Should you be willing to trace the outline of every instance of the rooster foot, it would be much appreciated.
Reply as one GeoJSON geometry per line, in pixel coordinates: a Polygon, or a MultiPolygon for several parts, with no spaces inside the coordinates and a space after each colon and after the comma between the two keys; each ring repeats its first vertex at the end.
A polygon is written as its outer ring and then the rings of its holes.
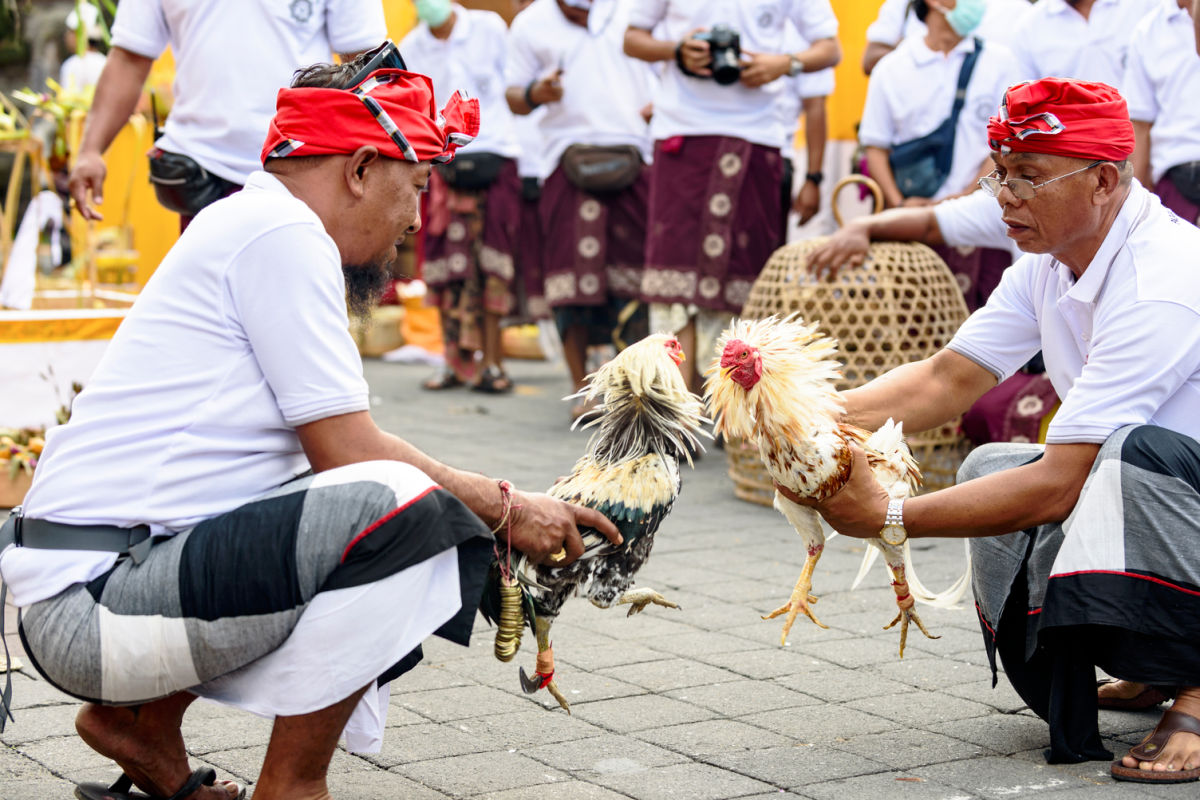
{"type": "Polygon", "coordinates": [[[647,587],[626,592],[617,600],[617,604],[631,604],[627,616],[631,616],[644,610],[647,605],[652,604],[678,609],[679,605],[666,599],[662,595],[650,588],[647,587]]]}
{"type": "Polygon", "coordinates": [[[788,603],[760,618],[764,620],[769,620],[787,613],[781,632],[780,645],[785,647],[790,630],[801,611],[815,624],[821,628],[829,628],[816,618],[812,611],[811,606],[817,602],[818,598],[804,590],[794,591],[788,603]]]}
{"type": "Polygon", "coordinates": [[[520,680],[523,692],[527,694],[533,694],[542,688],[546,689],[566,712],[570,714],[570,705],[558,687],[553,678],[553,672],[548,675],[536,671],[531,678],[522,667],[520,671],[520,680]]]}
{"type": "Polygon", "coordinates": [[[909,624],[910,620],[915,623],[922,633],[929,639],[940,639],[940,636],[931,634],[924,625],[914,607],[901,608],[896,616],[889,624],[884,626],[884,630],[890,629],[899,622],[901,624],[900,631],[899,657],[903,658],[909,624]]]}

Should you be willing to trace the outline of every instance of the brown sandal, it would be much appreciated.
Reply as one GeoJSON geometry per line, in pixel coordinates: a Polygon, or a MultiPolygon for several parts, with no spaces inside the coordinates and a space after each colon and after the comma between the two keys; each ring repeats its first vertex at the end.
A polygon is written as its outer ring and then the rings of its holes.
{"type": "Polygon", "coordinates": [[[483,370],[477,383],[472,385],[471,390],[491,394],[503,394],[511,392],[513,388],[513,383],[506,373],[494,364],[483,370]]]}
{"type": "MultiPolygon", "coordinates": [[[[1155,761],[1159,757],[1171,736],[1178,732],[1186,732],[1200,735],[1200,719],[1185,713],[1169,709],[1165,712],[1154,730],[1138,745],[1130,749],[1129,755],[1143,763],[1155,761]]],[[[1186,770],[1170,771],[1145,770],[1138,767],[1125,767],[1120,760],[1115,760],[1111,767],[1111,775],[1115,780],[1149,783],[1182,783],[1200,780],[1200,767],[1186,770]]]]}

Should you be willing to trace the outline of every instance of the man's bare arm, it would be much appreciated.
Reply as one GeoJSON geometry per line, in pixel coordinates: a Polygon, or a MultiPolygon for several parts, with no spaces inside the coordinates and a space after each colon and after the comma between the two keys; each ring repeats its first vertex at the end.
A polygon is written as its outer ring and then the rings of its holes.
{"type": "MultiPolygon", "coordinates": [[[[379,429],[367,411],[329,417],[296,428],[302,446],[313,470],[319,472],[354,463],[377,460],[392,460],[411,464],[454,495],[489,525],[496,525],[503,513],[503,501],[495,480],[479,474],[453,468],[432,458],[402,439],[379,429]]],[[[615,543],[620,543],[620,534],[609,520],[594,510],[568,504],[541,494],[518,492],[515,502],[521,505],[514,518],[513,545],[536,561],[543,561],[562,547],[566,548],[568,559],[557,563],[565,564],[581,555],[584,548],[576,526],[593,526],[615,543]]]]}
{"type": "Polygon", "coordinates": [[[877,240],[898,241],[914,241],[933,246],[945,244],[933,206],[895,208],[853,220],[842,227],[808,255],[807,266],[811,274],[827,274],[832,281],[841,269],[857,267],[865,260],[870,243],[877,240]]]}
{"type": "Polygon", "coordinates": [[[865,74],[870,75],[879,60],[890,52],[895,49],[895,45],[891,45],[880,42],[868,42],[862,57],[862,68],[865,74]]]}
{"type": "MultiPolygon", "coordinates": [[[[906,500],[904,506],[904,523],[909,537],[979,537],[1003,534],[1066,519],[1073,509],[1099,450],[1099,444],[1078,443],[1048,445],[1038,461],[995,473],[952,487],[906,500]]],[[[835,530],[845,535],[868,539],[877,536],[885,521],[888,495],[872,475],[864,452],[856,447],[850,480],[843,489],[824,502],[801,501],[816,508],[835,530]]]]}
{"type": "MultiPolygon", "coordinates": [[[[673,60],[675,56],[675,50],[678,43],[656,39],[650,30],[631,26],[625,31],[624,42],[624,50],[626,54],[634,58],[652,63],[662,61],[673,60]]],[[[696,42],[700,49],[707,55],[707,43],[696,42]]],[[[690,35],[684,41],[691,41],[690,35]]]]}
{"type": "Polygon", "coordinates": [[[75,166],[69,178],[69,191],[84,219],[98,220],[103,218],[92,206],[102,202],[102,191],[106,170],[103,155],[135,109],[154,61],[120,47],[112,47],[96,87],[93,103],[87,117],[85,128],[75,166]]]}
{"type": "Polygon", "coordinates": [[[842,393],[846,406],[845,421],[868,430],[876,430],[890,417],[903,424],[907,434],[936,427],[960,415],[997,382],[994,375],[968,358],[949,350],[942,350],[927,359],[897,367],[865,385],[842,393]]]}
{"type": "Polygon", "coordinates": [[[1135,149],[1131,159],[1135,176],[1147,190],[1154,191],[1154,185],[1152,176],[1150,156],[1152,122],[1132,120],[1135,137],[1135,149]]]}

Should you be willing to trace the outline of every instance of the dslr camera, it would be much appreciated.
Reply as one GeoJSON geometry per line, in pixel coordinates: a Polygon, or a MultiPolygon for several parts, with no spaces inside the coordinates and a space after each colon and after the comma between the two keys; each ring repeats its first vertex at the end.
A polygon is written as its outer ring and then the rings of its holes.
{"type": "Polygon", "coordinates": [[[712,61],[710,66],[713,80],[722,85],[734,84],[739,80],[741,69],[740,37],[738,32],[725,24],[716,24],[711,29],[695,34],[693,39],[708,42],[712,61]]]}

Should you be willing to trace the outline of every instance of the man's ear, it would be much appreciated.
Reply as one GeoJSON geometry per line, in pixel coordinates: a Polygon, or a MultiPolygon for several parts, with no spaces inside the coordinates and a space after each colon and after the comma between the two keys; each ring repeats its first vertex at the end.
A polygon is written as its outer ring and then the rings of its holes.
{"type": "Polygon", "coordinates": [[[348,189],[354,198],[362,198],[365,193],[365,182],[368,171],[379,162],[381,157],[377,148],[371,145],[365,145],[360,147],[347,158],[344,165],[344,175],[348,189]]]}
{"type": "Polygon", "coordinates": [[[1121,186],[1121,171],[1113,162],[1106,162],[1096,167],[1097,177],[1097,184],[1095,194],[1096,200],[1100,203],[1104,203],[1118,194],[1121,186]]]}

